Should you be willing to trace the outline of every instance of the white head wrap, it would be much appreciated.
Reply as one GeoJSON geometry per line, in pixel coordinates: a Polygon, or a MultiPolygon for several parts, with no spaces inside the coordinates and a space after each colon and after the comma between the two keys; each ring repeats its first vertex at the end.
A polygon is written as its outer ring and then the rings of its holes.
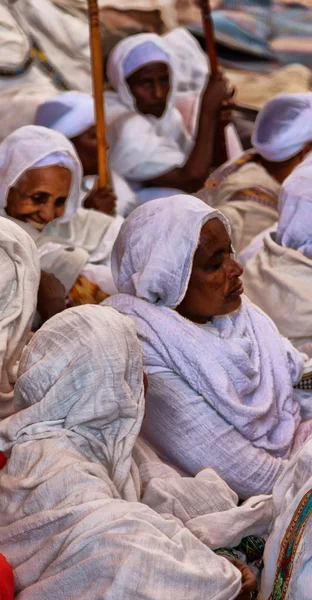
{"type": "Polygon", "coordinates": [[[69,138],[72,138],[82,133],[94,125],[95,121],[94,108],[94,102],[90,95],[75,91],[68,91],[60,94],[52,99],[45,102],[38,108],[35,119],[35,124],[59,131],[69,138]]]}
{"type": "Polygon", "coordinates": [[[37,332],[24,352],[20,365],[14,396],[14,407],[17,413],[7,425],[5,450],[9,449],[14,443],[20,443],[30,439],[58,435],[62,431],[93,462],[101,463],[105,468],[123,498],[131,488],[130,473],[133,447],[140,430],[144,412],[143,362],[140,346],[132,320],[121,315],[112,308],[87,305],[82,307],[70,309],[53,317],[37,332]]]}
{"type": "Polygon", "coordinates": [[[65,206],[64,214],[56,220],[60,223],[69,222],[80,206],[80,190],[82,175],[82,168],[74,147],[68,139],[60,133],[43,127],[35,126],[25,126],[15,131],[4,140],[0,146],[0,209],[6,208],[9,189],[15,185],[19,179],[27,170],[41,166],[60,165],[70,169],[72,175],[71,188],[65,206]]]}
{"type": "Polygon", "coordinates": [[[107,72],[108,78],[123,104],[135,111],[135,100],[126,81],[127,77],[136,70],[152,62],[164,62],[169,65],[170,73],[170,83],[171,87],[169,96],[167,102],[167,109],[162,117],[162,120],[172,105],[173,97],[176,91],[176,84],[174,75],[173,60],[171,49],[164,39],[156,34],[149,33],[131,36],[122,40],[114,47],[109,56],[107,67],[107,72]]]}
{"type": "Polygon", "coordinates": [[[0,257],[1,267],[0,292],[0,419],[12,413],[12,394],[15,381],[15,364],[19,359],[28,336],[37,304],[37,294],[40,276],[39,260],[35,244],[25,231],[17,225],[9,220],[0,217],[0,257]]]}
{"type": "Polygon", "coordinates": [[[286,160],[296,155],[302,148],[306,142],[312,141],[312,93],[300,94],[282,94],[275,97],[268,102],[260,112],[256,121],[254,132],[252,138],[252,142],[254,147],[265,159],[278,162],[286,160]]]}
{"type": "Polygon", "coordinates": [[[277,240],[279,244],[286,247],[293,248],[300,251],[308,257],[312,259],[312,153],[310,153],[305,161],[298,166],[286,180],[283,185],[279,201],[279,206],[280,218],[277,231],[277,240]]]}
{"type": "Polygon", "coordinates": [[[196,198],[185,195],[180,195],[164,199],[154,200],[134,210],[122,225],[112,253],[112,271],[116,286],[120,292],[135,295],[148,301],[173,308],[177,306],[183,298],[187,288],[194,255],[197,247],[202,226],[210,219],[219,218],[230,234],[230,226],[228,220],[218,211],[211,208],[196,198]],[[175,243],[169,244],[165,242],[169,239],[178,240],[179,252],[175,243]],[[150,228],[146,229],[149,222],[154,223],[150,228]]]}

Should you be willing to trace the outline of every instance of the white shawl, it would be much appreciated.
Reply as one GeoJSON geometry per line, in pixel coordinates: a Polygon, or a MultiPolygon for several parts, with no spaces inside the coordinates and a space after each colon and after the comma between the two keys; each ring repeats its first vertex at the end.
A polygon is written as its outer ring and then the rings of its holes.
{"type": "Polygon", "coordinates": [[[0,217],[0,255],[1,271],[0,296],[0,420],[13,412],[13,389],[16,378],[16,363],[20,357],[29,333],[37,304],[37,292],[40,278],[39,259],[35,245],[29,236],[17,225],[0,217]]]}
{"type": "Polygon", "coordinates": [[[116,285],[121,294],[109,299],[108,303],[135,319],[139,335],[143,343],[144,361],[148,372],[164,369],[176,372],[219,413],[240,432],[256,446],[264,449],[277,456],[287,457],[290,453],[295,434],[300,422],[300,408],[293,387],[300,379],[303,371],[304,356],[297,352],[287,340],[280,337],[274,324],[261,310],[244,300],[241,309],[230,315],[214,319],[213,324],[217,335],[212,334],[210,328],[202,328],[180,316],[175,310],[185,295],[202,226],[208,219],[217,218],[226,223],[225,217],[195,198],[186,196],[176,196],[165,200],[154,201],[135,210],[122,226],[113,251],[112,268],[116,285]]]}
{"type": "MultiPolygon", "coordinates": [[[[109,57],[107,71],[110,83],[115,91],[106,93],[106,116],[111,147],[110,152],[110,162],[112,169],[129,180],[143,181],[161,174],[177,166],[183,165],[191,149],[192,142],[184,126],[181,114],[175,107],[176,91],[174,60],[169,46],[164,39],[155,34],[138,34],[125,39],[118,43],[114,48],[109,57]],[[168,57],[167,61],[170,69],[170,78],[171,90],[168,98],[166,111],[160,119],[147,115],[140,114],[136,111],[135,100],[130,91],[125,78],[123,68],[124,63],[131,51],[145,42],[152,42],[168,57]]],[[[142,52],[142,66],[147,62],[142,52]]]]}
{"type": "MultiPolygon", "coordinates": [[[[14,568],[15,590],[18,598],[36,600],[44,598],[106,600],[121,598],[149,600],[208,600],[232,600],[237,597],[241,584],[241,575],[229,562],[213,553],[181,524],[203,514],[204,509],[225,511],[233,507],[232,518],[237,520],[237,497],[216,474],[201,472],[199,479],[183,479],[148,452],[139,444],[133,456],[132,452],[142,421],[144,409],[143,369],[141,352],[133,323],[110,308],[85,306],[56,315],[37,332],[24,353],[20,366],[14,401],[17,413],[0,425],[0,448],[10,453],[9,461],[0,476],[0,546],[14,568]],[[137,501],[142,497],[153,509],[137,501]]],[[[245,512],[250,516],[242,522],[249,529],[252,520],[263,528],[270,518],[270,498],[261,497],[258,503],[260,510],[250,505],[245,512]]],[[[209,540],[209,523],[199,531],[209,540]]],[[[211,540],[216,539],[217,531],[211,530],[211,540]]],[[[218,538],[222,544],[222,533],[218,532],[218,538]]],[[[238,532],[234,526],[234,540],[238,532]]]]}

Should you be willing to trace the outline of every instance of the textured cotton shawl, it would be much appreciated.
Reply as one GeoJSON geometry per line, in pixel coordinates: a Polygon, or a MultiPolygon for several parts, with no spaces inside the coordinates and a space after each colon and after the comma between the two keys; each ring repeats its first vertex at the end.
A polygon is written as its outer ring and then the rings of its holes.
{"type": "Polygon", "coordinates": [[[184,126],[182,116],[175,107],[176,89],[174,59],[169,46],[164,39],[155,34],[139,34],[127,38],[118,43],[111,52],[108,62],[107,73],[114,92],[109,92],[105,95],[107,106],[106,115],[111,146],[110,153],[111,166],[116,172],[130,180],[137,181],[143,181],[154,177],[184,163],[191,148],[191,139],[188,135],[184,126]],[[155,60],[159,62],[160,52],[164,62],[168,64],[170,72],[170,83],[171,87],[165,112],[160,119],[149,115],[142,115],[136,110],[135,101],[126,80],[124,65],[132,52],[137,50],[135,67],[139,68],[153,61],[152,50],[146,55],[144,48],[144,44],[149,44],[150,50],[153,46],[155,50],[155,60]]]}
{"type": "Polygon", "coordinates": [[[108,300],[109,304],[134,318],[143,344],[145,366],[150,373],[163,370],[169,370],[179,374],[196,392],[200,394],[231,424],[256,446],[269,451],[277,456],[287,456],[291,449],[296,430],[300,422],[300,409],[292,386],[299,381],[303,370],[304,356],[295,350],[288,341],[280,337],[274,324],[261,310],[244,300],[240,309],[233,314],[213,319],[213,329],[200,327],[179,315],[175,310],[185,295],[202,226],[208,219],[217,218],[226,224],[226,218],[197,199],[186,196],[175,196],[166,200],[154,201],[135,210],[122,226],[113,251],[112,260],[113,277],[120,294],[108,300]]]}
{"type": "Polygon", "coordinates": [[[0,546],[14,567],[15,593],[24,599],[38,600],[43,598],[109,600],[121,598],[152,600],[208,600],[234,600],[241,589],[241,575],[228,561],[216,555],[187,530],[182,522],[193,519],[196,532],[200,531],[206,543],[221,539],[219,530],[202,525],[192,518],[203,514],[203,507],[221,511],[218,520],[222,524],[222,512],[228,509],[233,528],[227,526],[225,533],[240,537],[236,524],[243,522],[245,527],[263,527],[270,516],[270,499],[263,497],[242,509],[237,507],[237,496],[210,470],[193,479],[184,479],[153,456],[152,462],[141,445],[132,453],[141,424],[144,410],[143,361],[133,322],[108,307],[85,306],[66,311],[50,319],[34,336],[22,358],[14,399],[16,413],[0,425],[0,448],[10,454],[7,465],[0,474],[0,546]],[[238,519],[241,512],[247,519],[238,519]]]}
{"type": "Polygon", "coordinates": [[[0,296],[0,420],[13,412],[13,389],[16,378],[16,363],[20,357],[29,333],[37,304],[37,294],[40,276],[39,259],[35,245],[30,237],[18,225],[0,217],[0,255],[1,271],[0,296]]]}

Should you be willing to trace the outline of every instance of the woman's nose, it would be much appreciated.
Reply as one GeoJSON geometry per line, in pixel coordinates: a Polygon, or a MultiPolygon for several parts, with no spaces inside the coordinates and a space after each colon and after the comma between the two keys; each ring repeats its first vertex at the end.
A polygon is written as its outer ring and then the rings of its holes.
{"type": "Polygon", "coordinates": [[[228,258],[230,259],[226,262],[227,276],[230,278],[234,278],[242,276],[242,275],[244,271],[243,267],[235,260],[232,258],[228,258]]]}
{"type": "Polygon", "coordinates": [[[55,207],[53,203],[47,203],[43,205],[40,208],[39,214],[41,219],[48,223],[48,222],[52,221],[55,217],[55,207]]]}

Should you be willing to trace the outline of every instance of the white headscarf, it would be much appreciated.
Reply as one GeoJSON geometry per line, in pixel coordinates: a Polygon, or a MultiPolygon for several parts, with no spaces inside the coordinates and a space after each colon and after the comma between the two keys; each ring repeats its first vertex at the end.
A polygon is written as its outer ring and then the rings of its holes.
{"type": "Polygon", "coordinates": [[[9,189],[15,185],[19,179],[26,171],[35,167],[57,165],[65,167],[71,171],[72,178],[70,191],[65,206],[64,214],[54,221],[58,223],[67,223],[77,211],[80,206],[80,190],[82,174],[82,170],[80,162],[73,145],[65,136],[58,132],[40,126],[25,126],[15,131],[6,138],[0,146],[0,208],[4,217],[9,189]]]}
{"type": "Polygon", "coordinates": [[[278,162],[286,160],[296,155],[303,148],[304,144],[312,140],[312,93],[303,93],[299,94],[281,94],[268,101],[257,117],[252,139],[253,146],[265,159],[278,162]]]}
{"type": "MultiPolygon", "coordinates": [[[[277,241],[280,245],[298,250],[309,258],[312,258],[312,153],[310,153],[305,161],[298,166],[286,180],[283,185],[279,201],[279,207],[280,217],[277,232],[277,241]]],[[[312,109],[311,111],[311,121],[312,119],[312,109]]]]}
{"type": "Polygon", "coordinates": [[[196,198],[184,195],[153,201],[135,210],[123,224],[113,250],[112,259],[112,271],[117,288],[122,293],[109,299],[107,303],[127,314],[134,317],[143,346],[145,367],[151,373],[160,368],[177,373],[221,415],[256,446],[269,451],[276,456],[287,456],[291,449],[294,437],[300,421],[300,408],[292,386],[299,381],[303,370],[304,357],[294,349],[288,341],[280,337],[274,324],[261,310],[244,300],[241,309],[232,314],[213,319],[216,335],[184,318],[173,310],[182,300],[186,292],[202,226],[209,219],[218,218],[227,226],[226,218],[196,198]]]}
{"type": "Polygon", "coordinates": [[[36,247],[31,238],[16,224],[0,217],[0,259],[1,267],[0,292],[0,420],[13,412],[13,389],[16,378],[15,368],[27,339],[31,326],[37,303],[37,294],[40,276],[39,260],[36,247]]]}
{"type": "Polygon", "coordinates": [[[116,45],[109,56],[107,70],[109,80],[115,91],[106,93],[106,115],[111,146],[110,153],[111,167],[117,172],[128,179],[136,181],[142,181],[158,175],[175,166],[180,166],[184,163],[191,148],[192,141],[185,128],[181,114],[175,107],[177,87],[174,59],[171,49],[164,39],[160,36],[150,33],[131,36],[123,40],[116,45]],[[159,119],[151,115],[143,115],[137,112],[135,100],[126,81],[127,76],[135,70],[154,61],[161,61],[169,65],[170,77],[170,89],[164,114],[159,119]]]}
{"type": "Polygon", "coordinates": [[[131,489],[132,482],[130,472],[133,446],[140,430],[144,412],[143,366],[141,350],[133,322],[112,309],[88,305],[71,309],[50,319],[35,335],[26,349],[20,363],[14,397],[14,407],[17,414],[3,425],[1,449],[8,451],[14,444],[41,437],[67,435],[89,460],[104,465],[121,496],[131,500],[137,497],[131,489]]]}
{"type": "Polygon", "coordinates": [[[37,111],[35,119],[35,124],[39,126],[43,126],[57,131],[63,134],[68,138],[72,138],[82,133],[94,125],[95,121],[94,108],[94,103],[93,99],[90,95],[75,91],[64,92],[40,105],[37,111]]]}

